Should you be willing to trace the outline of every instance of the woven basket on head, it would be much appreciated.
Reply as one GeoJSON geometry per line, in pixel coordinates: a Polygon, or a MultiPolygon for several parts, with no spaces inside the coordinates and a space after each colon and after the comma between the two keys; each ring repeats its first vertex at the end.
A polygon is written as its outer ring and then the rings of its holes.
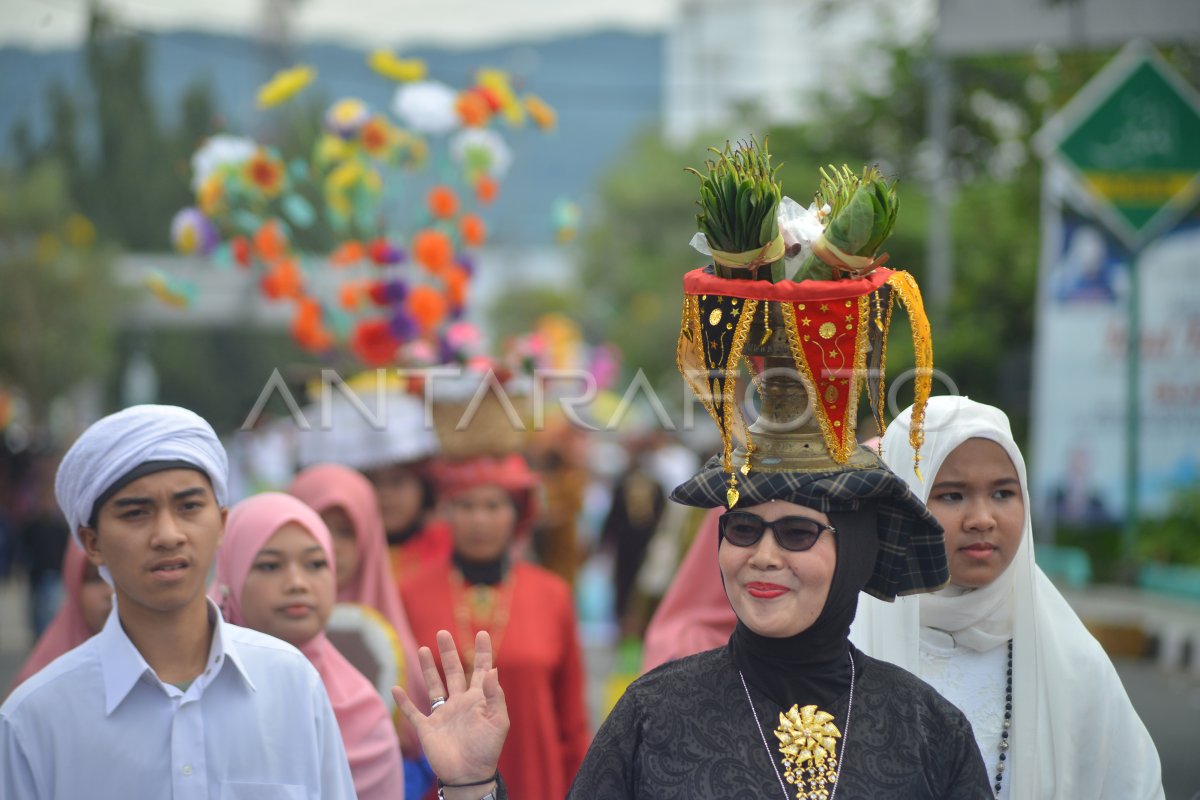
{"type": "Polygon", "coordinates": [[[453,461],[484,456],[503,456],[523,452],[526,446],[529,428],[529,402],[527,397],[505,393],[502,398],[496,391],[486,391],[480,396],[457,400],[437,400],[433,405],[433,422],[440,444],[442,457],[453,461]]]}

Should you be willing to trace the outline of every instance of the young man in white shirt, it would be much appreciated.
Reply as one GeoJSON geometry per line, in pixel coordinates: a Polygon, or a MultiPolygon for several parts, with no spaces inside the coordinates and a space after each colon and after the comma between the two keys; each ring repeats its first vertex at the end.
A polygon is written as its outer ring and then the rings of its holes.
{"type": "Polygon", "coordinates": [[[169,406],[137,406],[102,419],[87,430],[64,457],[56,482],[56,494],[75,537],[115,590],[115,606],[102,632],[23,683],[0,708],[0,797],[39,800],[78,798],[305,798],[327,800],[356,797],[337,722],[318,673],[298,650],[269,636],[225,623],[205,593],[209,569],[222,536],[227,507],[227,456],[209,424],[192,412],[169,406]]]}

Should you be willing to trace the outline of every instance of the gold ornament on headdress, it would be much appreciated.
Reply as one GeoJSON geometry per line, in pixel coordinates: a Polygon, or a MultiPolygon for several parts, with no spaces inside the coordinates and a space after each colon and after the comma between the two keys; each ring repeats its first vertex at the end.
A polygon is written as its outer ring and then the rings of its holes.
{"type": "Polygon", "coordinates": [[[800,707],[794,704],[788,712],[781,712],[775,734],[779,741],[779,751],[783,757],[784,776],[788,783],[796,786],[798,800],[828,800],[838,775],[837,741],[842,734],[833,722],[833,715],[819,709],[814,705],[800,707]]]}

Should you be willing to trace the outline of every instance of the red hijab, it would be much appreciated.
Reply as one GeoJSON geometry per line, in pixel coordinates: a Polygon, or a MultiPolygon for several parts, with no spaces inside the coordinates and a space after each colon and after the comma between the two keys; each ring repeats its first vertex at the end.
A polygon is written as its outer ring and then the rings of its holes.
{"type": "Polygon", "coordinates": [[[517,518],[514,541],[520,541],[528,534],[537,513],[537,491],[539,480],[524,458],[517,453],[500,457],[482,456],[459,461],[440,461],[433,466],[433,474],[438,486],[439,498],[449,500],[462,493],[481,486],[496,486],[504,490],[512,497],[517,509],[517,518]]]}

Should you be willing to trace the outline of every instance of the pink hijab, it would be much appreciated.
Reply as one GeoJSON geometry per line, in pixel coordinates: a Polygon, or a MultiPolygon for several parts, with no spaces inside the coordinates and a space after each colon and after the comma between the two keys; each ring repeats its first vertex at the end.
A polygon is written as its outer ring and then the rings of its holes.
{"type": "Polygon", "coordinates": [[[737,619],[724,590],[717,558],[718,544],[718,519],[725,510],[719,507],[709,511],[705,516],[683,561],[647,628],[643,656],[643,673],[668,661],[723,646],[727,643],[736,625],[737,619]]]}
{"type": "MultiPolygon", "coordinates": [[[[362,800],[382,800],[403,797],[404,783],[399,742],[387,709],[371,683],[348,662],[321,633],[300,648],[321,675],[339,725],[358,797],[362,800]]],[[[333,567],[332,537],[318,514],[298,499],[286,494],[269,492],[253,496],[235,505],[229,513],[223,541],[218,551],[213,593],[228,622],[244,626],[245,619],[240,603],[244,585],[256,556],[275,532],[288,523],[294,522],[306,529],[322,547],[333,567]]]]}
{"type": "Polygon", "coordinates": [[[10,689],[14,689],[58,657],[80,645],[96,633],[88,628],[83,616],[81,605],[81,596],[88,560],[83,549],[73,541],[68,541],[61,568],[61,573],[66,596],[56,615],[42,634],[33,650],[24,663],[10,689]]]}
{"type": "Polygon", "coordinates": [[[349,517],[354,529],[360,557],[358,574],[351,583],[338,591],[337,601],[360,603],[376,610],[391,624],[399,640],[405,660],[404,671],[407,677],[406,690],[410,697],[425,698],[427,693],[417,656],[417,646],[392,573],[385,533],[376,495],[371,483],[357,471],[338,464],[321,464],[303,470],[293,481],[288,491],[319,514],[340,506],[349,517]]]}

